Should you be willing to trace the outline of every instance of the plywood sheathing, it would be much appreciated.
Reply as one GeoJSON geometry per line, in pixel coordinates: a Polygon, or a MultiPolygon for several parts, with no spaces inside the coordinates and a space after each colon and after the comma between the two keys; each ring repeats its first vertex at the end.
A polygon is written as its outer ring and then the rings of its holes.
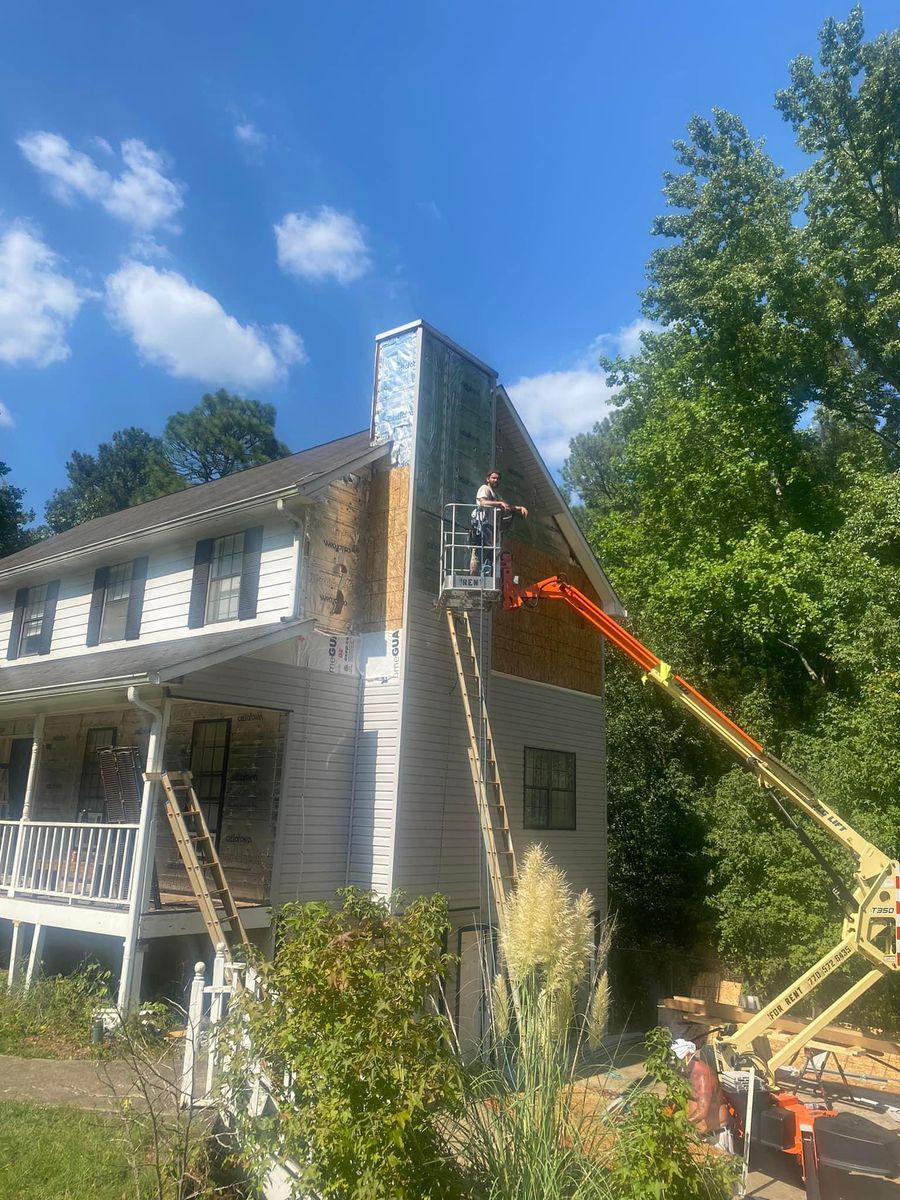
{"type": "Polygon", "coordinates": [[[367,517],[370,481],[367,474],[351,474],[330,484],[321,500],[312,509],[307,519],[304,573],[304,615],[315,617],[322,628],[330,632],[348,633],[360,617],[362,582],[360,575],[363,555],[364,533],[367,517]]]}
{"type": "Polygon", "coordinates": [[[409,467],[394,467],[373,473],[369,492],[365,543],[363,559],[363,594],[361,598],[359,630],[363,632],[397,628],[403,624],[403,613],[409,496],[409,467]]]}
{"type": "MultiPolygon", "coordinates": [[[[539,603],[537,607],[497,612],[493,624],[492,649],[492,666],[494,670],[536,681],[596,695],[602,692],[601,639],[597,631],[561,601],[550,600],[539,603]]],[[[599,604],[600,600],[581,568],[572,561],[547,552],[508,536],[502,547],[511,553],[514,571],[523,586],[562,572],[576,588],[599,604]]]]}

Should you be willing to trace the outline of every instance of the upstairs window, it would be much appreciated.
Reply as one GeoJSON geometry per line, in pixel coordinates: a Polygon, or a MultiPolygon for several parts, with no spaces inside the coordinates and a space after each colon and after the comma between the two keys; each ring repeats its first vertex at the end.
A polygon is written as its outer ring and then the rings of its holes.
{"type": "Polygon", "coordinates": [[[7,654],[8,659],[13,660],[24,656],[49,653],[59,588],[59,580],[17,590],[7,654]]]}
{"type": "Polygon", "coordinates": [[[43,638],[44,627],[47,614],[47,584],[29,588],[27,600],[23,614],[20,643],[18,652],[19,656],[39,653],[43,638]]]}
{"type": "Polygon", "coordinates": [[[213,546],[205,618],[207,624],[237,619],[239,610],[244,542],[244,532],[214,539],[213,546]]]}
{"type": "Polygon", "coordinates": [[[88,646],[139,638],[148,568],[148,557],[142,557],[123,563],[100,567],[95,573],[86,642],[88,646]]]}
{"type": "Polygon", "coordinates": [[[529,829],[572,830],[576,829],[575,762],[575,753],[529,747],[525,747],[524,778],[524,827],[529,829]]]}
{"type": "Polygon", "coordinates": [[[262,544],[263,527],[259,526],[213,539],[206,539],[196,544],[188,624],[192,628],[234,620],[244,620],[256,617],[262,544]]]}
{"type": "Polygon", "coordinates": [[[128,608],[131,592],[133,563],[129,562],[110,567],[105,589],[99,640],[103,642],[124,640],[128,608]]]}

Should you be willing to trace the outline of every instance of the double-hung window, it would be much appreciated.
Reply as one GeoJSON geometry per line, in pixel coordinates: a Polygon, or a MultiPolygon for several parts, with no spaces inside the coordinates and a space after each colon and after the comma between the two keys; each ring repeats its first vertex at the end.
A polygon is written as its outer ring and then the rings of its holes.
{"type": "Polygon", "coordinates": [[[244,540],[244,532],[214,539],[213,544],[205,618],[207,624],[237,619],[239,610],[244,540]]]}
{"type": "Polygon", "coordinates": [[[48,653],[50,649],[60,581],[56,581],[20,589],[16,592],[12,622],[7,652],[8,659],[13,660],[25,656],[48,653]]]}
{"type": "Polygon", "coordinates": [[[131,595],[133,562],[127,562],[111,567],[108,573],[104,596],[99,639],[100,642],[118,641],[124,639],[128,612],[129,602],[131,595]]]}
{"type": "Polygon", "coordinates": [[[47,617],[47,584],[28,589],[28,597],[24,608],[18,656],[22,656],[39,653],[44,633],[44,628],[47,617]]]}
{"type": "Polygon", "coordinates": [[[563,830],[574,830],[576,826],[575,753],[530,747],[524,747],[524,827],[534,829],[563,830]]]}
{"type": "Polygon", "coordinates": [[[98,568],[95,573],[87,633],[86,645],[91,646],[106,643],[137,639],[140,633],[148,571],[148,557],[141,557],[127,562],[98,568]]]}
{"type": "Polygon", "coordinates": [[[188,622],[189,628],[195,628],[235,620],[256,618],[262,546],[263,527],[259,526],[213,538],[205,539],[196,543],[188,622]]]}

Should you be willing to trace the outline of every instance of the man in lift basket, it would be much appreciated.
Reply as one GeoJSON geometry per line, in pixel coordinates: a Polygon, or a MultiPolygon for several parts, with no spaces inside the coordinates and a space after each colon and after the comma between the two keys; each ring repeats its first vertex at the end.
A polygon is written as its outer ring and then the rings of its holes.
{"type": "Polygon", "coordinates": [[[500,514],[497,522],[498,540],[510,526],[516,514],[527,518],[528,510],[523,506],[510,505],[502,499],[497,491],[502,475],[495,469],[491,469],[476,494],[476,507],[472,510],[470,533],[472,552],[470,563],[470,575],[479,575],[479,558],[481,574],[489,575],[493,569],[493,524],[489,509],[500,509],[500,514]]]}

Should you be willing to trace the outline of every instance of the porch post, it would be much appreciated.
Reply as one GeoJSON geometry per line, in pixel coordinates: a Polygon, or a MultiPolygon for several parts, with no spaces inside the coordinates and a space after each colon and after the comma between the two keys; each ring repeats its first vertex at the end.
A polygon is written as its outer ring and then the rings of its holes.
{"type": "MultiPolygon", "coordinates": [[[[139,1004],[144,952],[140,942],[141,916],[147,905],[152,885],[155,848],[157,784],[145,780],[142,795],[140,821],[136,841],[129,900],[129,923],[123,946],[123,956],[117,1004],[122,1014],[131,1011],[139,1004]]],[[[150,773],[164,770],[164,751],[170,711],[170,700],[164,699],[160,710],[154,709],[140,699],[135,688],[129,688],[129,700],[138,707],[153,714],[147,753],[146,771],[150,773]]]]}
{"type": "Polygon", "coordinates": [[[45,715],[42,711],[35,718],[33,728],[31,757],[24,798],[21,820],[25,823],[31,819],[31,811],[36,789],[42,754],[45,719],[45,715]]]}
{"type": "MultiPolygon", "coordinates": [[[[13,897],[19,882],[19,874],[24,848],[25,838],[22,825],[29,822],[39,774],[42,754],[45,723],[45,715],[42,711],[34,717],[31,754],[21,817],[17,834],[8,894],[13,897]]],[[[10,976],[10,985],[12,986],[13,972],[11,967],[10,976]]]]}
{"type": "Polygon", "coordinates": [[[23,953],[23,923],[17,919],[12,921],[12,935],[7,983],[8,988],[11,992],[15,987],[20,970],[23,953]]]}

